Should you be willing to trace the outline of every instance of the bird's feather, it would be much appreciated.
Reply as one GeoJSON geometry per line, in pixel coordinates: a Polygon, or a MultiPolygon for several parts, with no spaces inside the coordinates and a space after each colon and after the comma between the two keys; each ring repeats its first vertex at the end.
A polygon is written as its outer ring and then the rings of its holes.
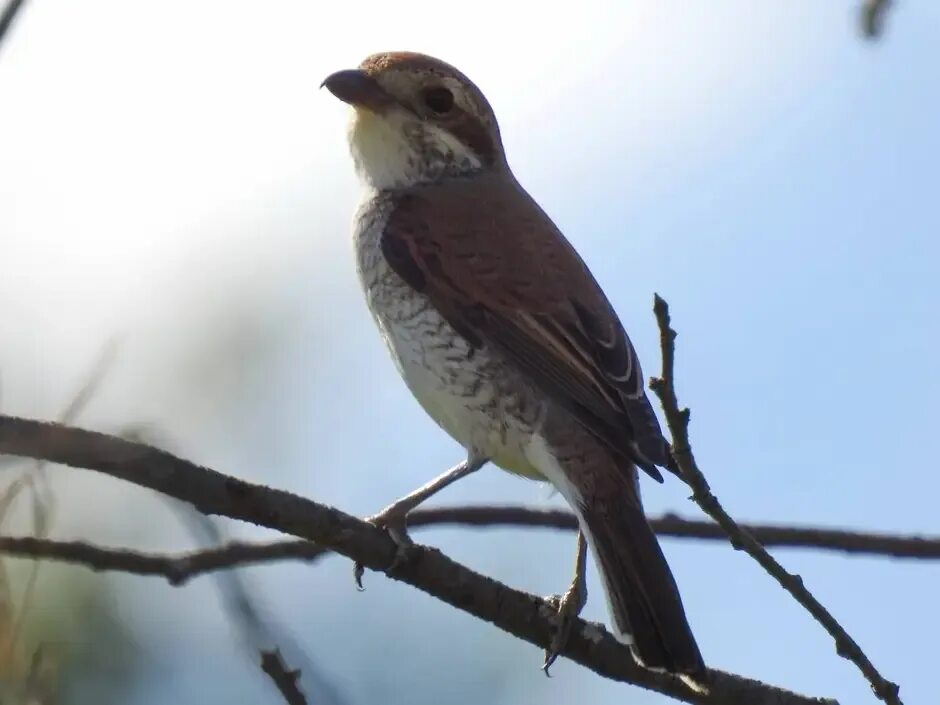
{"type": "Polygon", "coordinates": [[[529,379],[617,453],[636,463],[657,480],[663,481],[656,465],[674,470],[670,451],[645,392],[643,376],[636,353],[614,310],[582,259],[553,223],[506,170],[412,187],[399,193],[397,203],[388,218],[381,239],[382,252],[391,267],[414,289],[425,294],[450,324],[474,346],[496,348],[529,379]]]}

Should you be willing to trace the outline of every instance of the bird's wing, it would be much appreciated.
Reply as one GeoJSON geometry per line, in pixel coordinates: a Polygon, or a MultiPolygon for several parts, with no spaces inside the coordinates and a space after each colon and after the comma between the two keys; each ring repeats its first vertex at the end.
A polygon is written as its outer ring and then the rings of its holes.
{"type": "Polygon", "coordinates": [[[476,347],[496,347],[548,396],[569,411],[597,437],[662,482],[657,465],[674,470],[671,453],[645,392],[643,376],[636,353],[613,309],[583,261],[544,212],[509,175],[494,174],[418,187],[401,194],[385,225],[380,246],[390,266],[413,288],[427,295],[448,322],[476,347]]]}

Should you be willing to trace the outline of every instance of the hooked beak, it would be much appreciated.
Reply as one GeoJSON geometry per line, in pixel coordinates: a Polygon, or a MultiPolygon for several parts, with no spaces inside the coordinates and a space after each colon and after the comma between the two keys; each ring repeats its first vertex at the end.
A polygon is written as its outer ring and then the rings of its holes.
{"type": "Polygon", "coordinates": [[[352,106],[366,108],[375,112],[380,112],[393,103],[391,96],[381,87],[377,81],[365,72],[357,69],[339,71],[330,75],[322,82],[321,87],[326,87],[335,97],[352,106]]]}

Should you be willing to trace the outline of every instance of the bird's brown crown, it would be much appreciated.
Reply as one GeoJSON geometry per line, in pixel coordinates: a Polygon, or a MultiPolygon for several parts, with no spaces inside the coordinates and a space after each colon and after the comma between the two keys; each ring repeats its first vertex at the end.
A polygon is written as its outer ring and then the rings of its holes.
{"type": "Polygon", "coordinates": [[[370,55],[359,65],[361,69],[373,75],[382,73],[389,70],[424,71],[455,77],[465,83],[471,83],[468,78],[455,68],[443,61],[427,55],[414,52],[400,51],[398,52],[382,52],[370,55]]]}

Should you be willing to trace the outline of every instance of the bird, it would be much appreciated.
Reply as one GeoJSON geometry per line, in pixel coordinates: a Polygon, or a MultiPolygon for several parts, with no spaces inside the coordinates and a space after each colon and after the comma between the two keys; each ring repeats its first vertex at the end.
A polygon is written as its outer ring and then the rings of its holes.
{"type": "Polygon", "coordinates": [[[352,224],[357,271],[369,309],[402,379],[428,415],[466,450],[466,460],[370,518],[403,545],[408,541],[405,525],[408,512],[432,495],[490,462],[511,473],[552,484],[577,515],[579,530],[575,577],[567,592],[555,600],[560,625],[546,650],[545,669],[557,658],[586,599],[585,556],[589,549],[601,576],[612,632],[641,666],[695,680],[707,671],[673,576],[642,507],[638,469],[663,483],[660,467],[680,476],[649,400],[637,354],[615,310],[580,255],[518,181],[509,167],[495,113],[481,90],[459,70],[439,59],[415,52],[397,51],[371,54],[356,68],[333,72],[320,85],[352,108],[348,131],[350,153],[363,190],[352,224]]]}

